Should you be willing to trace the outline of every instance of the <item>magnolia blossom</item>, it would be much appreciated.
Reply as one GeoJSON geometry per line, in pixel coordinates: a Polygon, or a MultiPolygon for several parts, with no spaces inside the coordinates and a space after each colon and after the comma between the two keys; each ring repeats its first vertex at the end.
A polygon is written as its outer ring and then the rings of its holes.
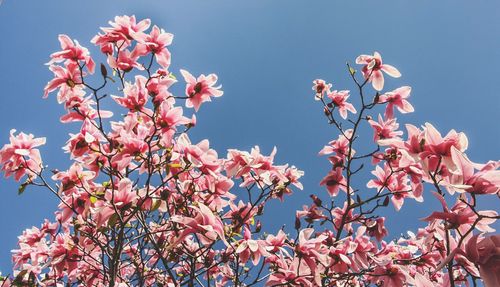
{"type": "Polygon", "coordinates": [[[329,84],[324,81],[325,80],[319,79],[317,79],[313,81],[313,86],[312,88],[314,92],[315,90],[315,100],[319,101],[319,100],[323,99],[324,95],[330,93],[330,90],[332,86],[332,84],[329,84]]]}
{"type": "Polygon", "coordinates": [[[46,138],[36,138],[31,134],[26,134],[22,132],[17,135],[14,135],[17,130],[13,129],[10,132],[10,143],[4,145],[0,151],[0,165],[6,176],[14,175],[15,180],[18,181],[25,175],[27,175],[31,178],[35,178],[42,168],[42,162],[39,150],[35,148],[46,143],[46,138]]]}
{"type": "Polygon", "coordinates": [[[331,84],[319,79],[313,82],[314,97],[321,102],[335,136],[318,154],[328,156],[329,170],[320,182],[329,194],[309,190],[311,201],[295,212],[295,222],[284,222],[278,231],[269,228],[263,215],[284,210],[280,204],[297,189],[305,188],[300,181],[304,172],[292,165],[277,163],[277,148],[265,155],[257,145],[249,150],[229,149],[224,157],[215,150],[207,138],[191,142],[190,130],[195,127],[200,105],[222,95],[214,74],[195,77],[181,69],[186,84],[184,96],[171,89],[177,79],[167,70],[171,59],[169,50],[173,36],[146,20],[136,20],[135,16],[118,16],[93,39],[108,62],[101,65],[101,75],[91,75],[94,63],[88,50],[64,35],[59,36],[62,51],[52,53],[48,68],[55,73],[45,88],[45,96],[58,89],[57,102],[66,108],[60,122],[77,124],[77,131],[70,134],[64,149],[72,163],[62,170],[43,168],[38,147],[46,140],[12,130],[10,141],[0,151],[0,165],[5,174],[18,180],[27,175],[18,192],[33,186],[48,189],[58,200],[53,222],[46,220],[40,226],[26,229],[18,238],[17,246],[12,250],[13,274],[0,279],[0,285],[31,286],[182,286],[366,286],[415,286],[419,287],[465,285],[480,278],[487,287],[498,286],[500,240],[494,228],[498,218],[498,210],[484,210],[483,202],[496,200],[500,189],[500,161],[472,162],[467,155],[468,140],[465,134],[453,130],[444,135],[428,122],[421,127],[408,124],[404,134],[394,116],[394,107],[404,114],[414,110],[409,101],[410,87],[404,86],[391,92],[375,95],[374,102],[368,102],[363,90],[370,80],[377,91],[383,88],[383,71],[393,76],[400,76],[395,68],[382,63],[379,54],[358,57],[357,62],[363,65],[364,83],[349,66],[349,75],[359,87],[360,102],[348,103],[348,90],[331,91],[331,84]],[[428,196],[433,189],[440,204],[439,208],[431,211],[421,227],[402,236],[390,232],[391,223],[399,219],[382,210],[391,202],[402,218],[407,218],[403,204],[408,198],[434,206],[428,196]],[[385,115],[374,119],[379,108],[385,108],[385,115]],[[115,116],[101,107],[112,106],[115,116]],[[195,109],[185,111],[183,105],[195,109]]]}
{"type": "Polygon", "coordinates": [[[337,196],[339,190],[347,191],[347,183],[343,175],[342,174],[342,168],[336,168],[332,170],[320,181],[320,185],[325,185],[331,197],[337,196]]]}
{"type": "Polygon", "coordinates": [[[349,91],[345,90],[339,91],[334,90],[336,91],[331,92],[327,92],[327,97],[332,100],[333,105],[334,104],[335,108],[338,108],[340,114],[343,119],[347,119],[347,111],[349,111],[354,114],[356,113],[356,110],[352,104],[347,102],[347,100],[349,97],[349,91]]]}
{"type": "Polygon", "coordinates": [[[407,86],[403,86],[394,90],[390,92],[385,93],[379,97],[378,102],[381,103],[386,103],[385,117],[391,119],[394,117],[394,106],[402,113],[409,113],[414,111],[413,106],[409,103],[407,99],[410,95],[411,87],[407,86]]]}
{"type": "Polygon", "coordinates": [[[64,94],[70,92],[81,84],[81,74],[79,70],[78,65],[74,62],[66,62],[64,67],[52,65],[48,68],[54,73],[55,78],[48,82],[44,90],[44,98],[46,98],[49,93],[59,88],[60,89],[58,99],[64,97],[64,94]]]}
{"type": "Polygon", "coordinates": [[[247,262],[250,257],[252,258],[252,262],[255,266],[259,263],[261,256],[269,256],[269,255],[266,249],[266,242],[261,240],[255,240],[251,239],[251,233],[248,227],[246,225],[244,228],[244,237],[239,243],[238,247],[235,252],[240,255],[240,259],[243,263],[247,262]]]}
{"type": "Polygon", "coordinates": [[[479,271],[482,279],[486,287],[500,286],[500,235],[493,235],[485,237],[479,241],[479,235],[474,235],[468,242],[466,246],[466,255],[468,259],[479,266],[479,271]]]}
{"type": "Polygon", "coordinates": [[[213,86],[216,84],[218,77],[214,74],[209,74],[207,77],[203,74],[196,78],[185,70],[180,70],[182,75],[187,84],[185,91],[187,98],[186,103],[186,107],[193,108],[198,111],[202,103],[211,101],[209,97],[219,97],[223,95],[223,92],[220,90],[221,86],[213,86]]]}
{"type": "Polygon", "coordinates": [[[105,33],[96,35],[91,41],[93,43],[101,47],[101,51],[107,54],[113,54],[113,46],[125,48],[131,44],[131,40],[135,40],[142,41],[145,37],[144,31],[149,28],[151,22],[148,18],[137,22],[135,15],[129,16],[125,15],[123,16],[116,16],[113,21],[115,22],[109,21],[110,27],[102,27],[101,30],[105,33]]]}
{"type": "Polygon", "coordinates": [[[94,73],[95,65],[94,61],[90,56],[89,52],[87,48],[83,47],[76,41],[71,40],[67,35],[62,34],[58,36],[62,51],[56,52],[50,55],[51,59],[47,64],[58,63],[64,61],[84,61],[87,68],[91,74],[94,73]]]}
{"type": "Polygon", "coordinates": [[[388,139],[399,138],[403,133],[402,131],[398,131],[399,125],[396,121],[395,119],[389,118],[385,121],[379,113],[378,119],[378,122],[372,121],[374,120],[369,120],[369,124],[371,125],[374,130],[374,141],[376,142],[382,139],[388,139]]]}
{"type": "Polygon", "coordinates": [[[170,246],[174,247],[177,243],[181,241],[189,234],[193,232],[200,234],[200,239],[203,243],[207,244],[214,241],[218,239],[222,240],[226,245],[230,244],[225,240],[224,229],[222,222],[219,217],[215,215],[208,207],[200,203],[197,207],[192,205],[192,209],[197,212],[194,218],[184,217],[179,216],[172,218],[172,220],[186,226],[186,227],[177,240],[170,246]]]}
{"type": "Polygon", "coordinates": [[[148,97],[148,92],[145,86],[147,79],[142,76],[136,76],[134,85],[128,82],[125,82],[125,86],[123,89],[124,97],[112,96],[113,99],[120,105],[132,111],[141,111],[147,103],[148,97]]]}
{"type": "Polygon", "coordinates": [[[363,64],[362,72],[364,76],[368,81],[372,82],[373,88],[378,91],[382,90],[384,86],[384,77],[382,71],[392,77],[397,78],[401,76],[400,72],[394,67],[387,64],[383,64],[381,56],[378,52],[374,52],[374,56],[368,55],[361,55],[356,58],[356,64],[363,64]]]}
{"type": "Polygon", "coordinates": [[[140,40],[135,49],[135,54],[142,56],[146,55],[149,53],[153,53],[157,62],[164,68],[168,68],[170,64],[171,58],[170,52],[167,50],[166,46],[169,46],[172,42],[173,38],[172,34],[166,32],[155,25],[152,29],[149,35],[147,33],[144,38],[140,40]]]}

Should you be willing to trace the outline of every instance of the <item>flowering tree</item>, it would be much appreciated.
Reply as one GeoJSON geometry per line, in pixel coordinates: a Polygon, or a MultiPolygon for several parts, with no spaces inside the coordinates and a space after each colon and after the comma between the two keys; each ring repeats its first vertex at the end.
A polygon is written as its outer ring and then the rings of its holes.
{"type": "Polygon", "coordinates": [[[94,76],[96,65],[88,50],[66,35],[59,35],[61,50],[52,54],[49,68],[55,75],[45,88],[44,98],[57,91],[57,100],[68,112],[60,118],[63,123],[80,122],[80,130],[71,135],[64,148],[72,160],[71,166],[65,171],[51,170],[43,165],[38,147],[46,140],[12,130],[9,143],[0,150],[0,164],[5,174],[20,182],[19,193],[31,186],[42,186],[60,200],[54,220],[24,231],[13,254],[13,274],[0,278],[1,286],[387,286],[453,286],[475,284],[481,279],[487,287],[500,286],[500,235],[494,235],[492,225],[499,217],[497,211],[480,209],[477,197],[499,198],[500,186],[500,162],[474,163],[466,156],[467,136],[453,130],[443,137],[429,122],[420,128],[407,123],[405,137],[395,117],[396,113],[408,113],[414,110],[408,99],[412,88],[406,86],[384,93],[384,73],[392,77],[401,77],[397,68],[383,63],[380,54],[358,56],[355,63],[361,65],[361,77],[349,63],[348,74],[354,82],[359,99],[357,107],[349,102],[350,90],[332,90],[332,85],[320,79],[314,81],[315,99],[321,103],[329,123],[339,134],[320,151],[320,155],[327,155],[332,167],[320,183],[327,192],[311,196],[312,202],[296,213],[295,229],[279,231],[273,234],[263,233],[261,219],[267,203],[275,199],[283,200],[295,188],[302,189],[299,179],[304,173],[293,166],[274,164],[274,154],[262,155],[257,146],[249,152],[232,149],[221,159],[206,140],[192,144],[187,133],[196,125],[196,116],[186,117],[181,103],[197,112],[201,105],[223,95],[216,74],[195,76],[184,70],[179,71],[186,88],[184,95],[175,95],[168,90],[178,80],[169,70],[172,35],[151,24],[148,19],[137,22],[134,16],[120,16],[91,40],[108,59],[94,76]],[[388,242],[384,217],[379,215],[382,208],[402,209],[405,200],[424,201],[438,201],[443,208],[424,217],[426,226],[406,236],[388,242]],[[372,150],[363,151],[359,144],[362,124],[373,128],[372,150]],[[103,101],[115,102],[124,114],[118,116],[102,108],[103,101]],[[372,179],[361,185],[359,178],[371,171],[372,179]],[[118,90],[120,95],[107,95],[118,90]]]}

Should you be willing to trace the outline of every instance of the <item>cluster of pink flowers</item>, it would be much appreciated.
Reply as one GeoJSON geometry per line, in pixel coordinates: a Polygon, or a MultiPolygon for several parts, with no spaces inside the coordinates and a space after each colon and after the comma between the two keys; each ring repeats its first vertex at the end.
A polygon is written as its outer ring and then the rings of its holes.
{"type": "Polygon", "coordinates": [[[465,154],[469,142],[465,134],[451,130],[444,138],[433,125],[427,122],[421,129],[411,124],[406,125],[407,136],[401,131],[394,112],[395,108],[402,114],[413,112],[414,108],[408,100],[412,88],[404,86],[390,92],[378,93],[383,89],[384,81],[382,71],[394,77],[400,77],[398,70],[382,62],[381,55],[375,52],[374,56],[360,55],[355,62],[361,64],[364,81],[358,81],[355,77],[356,71],[349,66],[349,72],[358,88],[362,90],[371,81],[376,92],[372,99],[361,94],[361,111],[365,112],[349,122],[352,127],[344,128],[346,116],[345,108],[353,105],[330,95],[332,85],[320,79],[313,81],[313,88],[316,92],[315,98],[321,100],[329,123],[338,129],[340,135],[321,150],[319,155],[329,155],[332,168],[320,183],[325,186],[331,197],[338,197],[340,190],[344,191],[344,208],[325,204],[315,195],[312,205],[297,213],[297,217],[304,218],[306,222],[331,222],[337,246],[347,244],[355,238],[363,238],[367,249],[361,251],[368,255],[362,260],[357,260],[356,250],[348,250],[342,260],[346,265],[345,269],[327,274],[333,278],[349,274],[363,274],[363,276],[353,276],[350,285],[358,279],[383,286],[446,286],[463,284],[467,285],[480,277],[488,287],[500,285],[499,270],[500,253],[498,235],[485,235],[480,243],[476,243],[480,234],[496,232],[491,226],[500,217],[496,210],[483,210],[478,207],[477,196],[500,196],[500,161],[491,161],[485,164],[472,163],[465,154]],[[398,212],[402,209],[405,199],[413,199],[422,203],[426,194],[423,187],[426,183],[436,190],[428,200],[438,199],[443,211],[436,211],[423,219],[429,225],[394,242],[387,243],[383,240],[388,234],[385,224],[387,218],[376,215],[375,211],[391,202],[398,212]],[[354,133],[366,121],[374,132],[373,141],[376,145],[375,151],[366,151],[361,155],[354,148],[358,135],[354,133]],[[358,172],[368,163],[374,164],[373,178],[366,183],[367,188],[374,190],[371,194],[353,180],[358,172]],[[385,109],[384,115],[378,114],[378,121],[373,120],[368,112],[376,110],[379,106],[385,109]],[[381,245],[374,244],[369,237],[374,237],[381,245]],[[445,200],[446,195],[456,197],[451,200],[445,200]],[[334,116],[337,110],[341,118],[334,116]],[[492,253],[486,255],[485,249],[492,253]],[[474,230],[480,232],[474,236],[474,230]],[[322,96],[327,95],[329,101],[322,96]]]}
{"type": "Polygon", "coordinates": [[[3,147],[0,151],[0,164],[7,177],[13,175],[16,181],[19,181],[23,176],[28,175],[28,181],[33,180],[42,169],[42,162],[39,150],[35,147],[45,144],[46,138],[36,138],[31,134],[27,135],[21,132],[17,135],[14,135],[16,131],[14,129],[10,131],[10,143],[3,146],[3,147]]]}
{"type": "Polygon", "coordinates": [[[7,176],[13,175],[18,182],[26,175],[22,188],[32,185],[44,186],[58,197],[60,202],[53,221],[46,220],[41,226],[28,229],[19,237],[18,246],[13,252],[14,271],[10,276],[0,277],[0,286],[268,286],[444,286],[463,284],[481,278],[488,287],[500,285],[500,240],[498,235],[484,234],[494,232],[492,225],[500,217],[496,211],[479,209],[477,197],[500,195],[500,162],[472,163],[466,155],[467,137],[453,130],[443,137],[429,122],[420,128],[406,124],[406,136],[399,129],[394,107],[402,114],[414,111],[408,100],[411,88],[406,86],[380,94],[384,84],[382,71],[394,77],[401,76],[396,68],[383,63],[380,55],[358,57],[355,62],[362,64],[363,82],[358,82],[355,69],[348,71],[361,92],[369,82],[377,92],[370,98],[360,93],[360,107],[349,102],[351,96],[348,90],[332,90],[332,85],[320,79],[314,81],[315,98],[323,104],[325,116],[340,134],[320,151],[320,155],[327,155],[332,167],[321,182],[328,193],[311,195],[312,203],[296,212],[295,230],[268,233],[263,216],[268,202],[275,199],[282,201],[296,189],[304,188],[299,180],[305,174],[294,166],[274,164],[275,148],[270,155],[262,154],[258,146],[246,152],[230,148],[224,158],[211,148],[208,140],[192,143],[187,132],[196,125],[195,112],[205,103],[223,94],[214,74],[195,76],[184,70],[179,70],[185,82],[185,94],[177,96],[169,88],[178,81],[170,69],[172,35],[151,24],[149,19],[137,22],[134,16],[119,16],[91,40],[107,58],[107,64],[100,64],[100,85],[94,88],[87,79],[95,73],[95,63],[87,49],[65,35],[60,35],[61,51],[52,54],[49,68],[55,75],[45,88],[44,98],[54,91],[67,112],[60,121],[81,123],[81,129],[70,136],[64,149],[74,163],[66,170],[56,171],[48,179],[37,147],[45,143],[44,139],[12,131],[10,142],[0,150],[0,165],[7,176]],[[424,227],[392,241],[386,241],[389,233],[386,222],[392,220],[378,215],[378,210],[391,204],[400,211],[406,199],[422,200],[437,200],[442,209],[423,218],[424,227]],[[373,128],[374,150],[365,151],[366,145],[357,145],[361,125],[373,128]],[[120,117],[101,108],[101,102],[109,100],[123,110],[120,117]],[[369,165],[374,165],[368,183],[360,184],[357,175],[369,165]],[[105,89],[114,84],[122,94],[106,97],[105,89]],[[368,113],[379,108],[386,110],[376,121],[368,113]],[[428,196],[424,185],[432,186],[435,196],[428,196]],[[184,100],[188,110],[177,103],[184,100]]]}

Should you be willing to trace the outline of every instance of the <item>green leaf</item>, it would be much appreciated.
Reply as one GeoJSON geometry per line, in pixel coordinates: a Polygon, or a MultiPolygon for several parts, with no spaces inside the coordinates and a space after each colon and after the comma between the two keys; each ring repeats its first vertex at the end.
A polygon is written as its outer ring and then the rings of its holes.
{"type": "Polygon", "coordinates": [[[19,186],[18,191],[18,195],[22,195],[20,194],[24,193],[25,190],[28,185],[28,182],[24,182],[26,183],[23,183],[19,186]]]}
{"type": "Polygon", "coordinates": [[[90,202],[94,204],[97,202],[97,198],[94,196],[90,196],[90,202]]]}
{"type": "Polygon", "coordinates": [[[356,70],[355,69],[351,67],[349,63],[346,63],[348,67],[349,71],[349,72],[351,75],[352,77],[356,72],[356,70]]]}
{"type": "Polygon", "coordinates": [[[158,209],[161,205],[161,200],[155,200],[152,206],[151,211],[154,211],[158,209]]]}
{"type": "Polygon", "coordinates": [[[118,219],[118,214],[114,213],[115,214],[112,214],[108,221],[108,226],[111,227],[115,225],[118,219]]]}
{"type": "Polygon", "coordinates": [[[351,75],[354,75],[356,72],[357,71],[353,68],[349,66],[349,71],[351,75]]]}

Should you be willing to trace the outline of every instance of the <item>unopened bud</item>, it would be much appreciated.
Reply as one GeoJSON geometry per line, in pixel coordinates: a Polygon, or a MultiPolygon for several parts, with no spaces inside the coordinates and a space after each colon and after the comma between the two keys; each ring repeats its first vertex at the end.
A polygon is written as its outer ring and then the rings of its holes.
{"type": "Polygon", "coordinates": [[[101,63],[100,67],[101,75],[104,77],[102,78],[107,78],[108,73],[106,67],[103,63],[101,63]]]}
{"type": "Polygon", "coordinates": [[[295,222],[295,229],[297,230],[301,228],[301,222],[299,217],[296,217],[295,222]]]}
{"type": "Polygon", "coordinates": [[[257,215],[262,215],[263,213],[264,208],[264,204],[260,204],[258,207],[257,211],[257,215]]]}
{"type": "Polygon", "coordinates": [[[327,116],[329,116],[331,113],[329,109],[325,107],[324,110],[324,114],[327,116]]]}
{"type": "Polygon", "coordinates": [[[255,233],[259,233],[261,231],[262,227],[261,221],[259,219],[256,224],[255,231],[255,233]]]}
{"type": "Polygon", "coordinates": [[[310,195],[311,198],[316,206],[322,206],[322,202],[320,198],[319,198],[315,195],[310,195]]]}
{"type": "Polygon", "coordinates": [[[390,200],[388,196],[386,196],[383,203],[383,206],[388,206],[389,202],[389,200],[390,200]]]}

